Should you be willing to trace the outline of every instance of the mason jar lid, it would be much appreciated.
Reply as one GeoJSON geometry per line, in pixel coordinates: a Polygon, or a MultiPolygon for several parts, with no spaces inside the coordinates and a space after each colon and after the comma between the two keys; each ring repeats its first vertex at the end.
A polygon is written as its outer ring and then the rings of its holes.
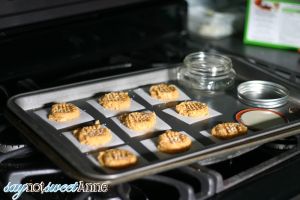
{"type": "Polygon", "coordinates": [[[251,106],[257,107],[268,108],[272,108],[279,107],[287,103],[288,99],[289,93],[288,89],[283,86],[276,83],[271,82],[267,81],[256,80],[252,81],[248,81],[240,84],[237,89],[238,95],[239,100],[244,103],[251,106]]]}

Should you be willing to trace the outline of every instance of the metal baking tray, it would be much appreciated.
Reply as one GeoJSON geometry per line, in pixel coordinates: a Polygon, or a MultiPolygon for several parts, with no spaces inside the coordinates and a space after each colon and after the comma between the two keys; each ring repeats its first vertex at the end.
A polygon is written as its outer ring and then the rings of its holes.
{"type": "Polygon", "coordinates": [[[105,182],[116,184],[181,166],[197,162],[205,164],[220,161],[250,150],[256,146],[278,139],[294,135],[300,132],[300,112],[289,113],[289,108],[300,107],[300,96],[296,88],[274,77],[266,71],[255,66],[251,66],[242,60],[233,59],[234,68],[237,73],[237,79],[234,86],[224,92],[212,93],[205,93],[187,88],[179,83],[176,77],[178,65],[146,70],[122,75],[109,77],[26,93],[11,97],[7,104],[8,108],[6,114],[7,118],[16,126],[27,139],[69,175],[77,179],[94,182],[105,182]],[[128,91],[133,99],[147,110],[151,110],[174,130],[183,131],[195,139],[197,146],[188,152],[165,157],[159,157],[143,145],[142,141],[156,137],[161,132],[156,132],[143,136],[131,137],[122,130],[110,117],[106,117],[87,102],[103,93],[111,91],[128,91]],[[288,103],[276,109],[287,117],[289,123],[261,131],[255,132],[250,130],[247,135],[228,140],[220,140],[216,141],[199,133],[204,130],[210,131],[213,126],[220,122],[233,121],[236,113],[241,110],[249,107],[238,100],[236,89],[237,85],[244,81],[254,79],[272,81],[283,85],[289,89],[290,95],[288,103]],[[123,143],[115,146],[128,146],[136,152],[142,159],[136,166],[120,170],[107,170],[97,164],[93,158],[102,148],[82,152],[64,133],[72,130],[76,127],[92,123],[95,120],[99,120],[114,132],[123,143]],[[189,125],[166,113],[162,110],[175,105],[171,104],[160,104],[152,106],[133,91],[138,88],[146,88],[153,84],[162,82],[173,83],[193,100],[198,100],[207,103],[209,107],[221,113],[221,115],[189,125]],[[75,104],[82,110],[91,116],[93,120],[60,129],[56,129],[36,114],[36,110],[50,107],[53,102],[71,102],[75,104]]]}

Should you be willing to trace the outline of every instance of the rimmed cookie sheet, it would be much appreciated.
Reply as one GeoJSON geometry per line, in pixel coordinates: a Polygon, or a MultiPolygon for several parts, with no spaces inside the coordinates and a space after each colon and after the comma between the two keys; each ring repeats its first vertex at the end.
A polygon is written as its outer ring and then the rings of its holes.
{"type": "MultiPolygon", "coordinates": [[[[247,108],[231,93],[223,93],[204,96],[182,87],[176,80],[177,67],[154,69],[112,77],[103,78],[75,84],[37,91],[12,97],[8,102],[9,111],[13,114],[11,120],[17,126],[21,123],[20,129],[24,135],[38,148],[42,151],[60,167],[70,175],[77,179],[93,181],[109,181],[116,184],[168,169],[185,165],[203,159],[210,155],[222,155],[222,151],[232,147],[236,150],[242,149],[246,141],[251,138],[250,142],[257,144],[262,137],[268,137],[277,136],[279,130],[287,135],[290,129],[300,127],[300,120],[295,116],[291,114],[289,124],[269,130],[253,132],[236,138],[225,140],[220,140],[211,136],[210,129],[215,125],[222,122],[235,120],[233,117],[239,110],[247,108]],[[139,109],[135,111],[140,111],[145,110],[154,111],[161,120],[170,127],[165,127],[166,130],[183,131],[196,141],[191,151],[170,156],[160,157],[156,155],[157,150],[155,138],[165,130],[157,131],[152,134],[144,136],[143,134],[132,137],[112,120],[121,113],[106,116],[97,109],[87,102],[90,100],[95,100],[96,95],[100,93],[107,93],[111,91],[125,91],[131,91],[133,100],[145,108],[139,109]],[[209,108],[221,114],[207,119],[202,119],[195,123],[189,124],[180,119],[175,117],[164,111],[173,103],[167,105],[163,102],[159,101],[153,105],[147,101],[142,96],[135,92],[136,89],[143,88],[163,82],[166,83],[175,84],[187,97],[179,100],[184,101],[189,99],[203,102],[208,104],[209,108]],[[71,132],[75,128],[94,122],[97,120],[111,130],[113,134],[119,138],[118,142],[105,146],[94,149],[87,149],[80,147],[71,132]],[[146,161],[134,166],[120,170],[107,170],[100,166],[95,157],[100,151],[107,149],[129,146],[135,153],[146,161]],[[83,113],[80,120],[61,127],[54,126],[45,120],[48,110],[43,114],[44,120],[37,111],[49,108],[49,103],[58,102],[71,102],[78,106],[83,113]],[[143,141],[152,141],[151,145],[145,146],[143,141]],[[30,127],[28,131],[22,128],[23,126],[30,127]],[[87,113],[87,118],[81,118],[87,113]],[[65,132],[69,132],[68,134],[64,135],[65,132]],[[226,103],[226,107],[222,106],[226,103]],[[71,140],[67,138],[71,136],[71,140]]],[[[242,65],[238,65],[238,73],[243,72],[242,65]]],[[[289,101],[289,104],[298,105],[296,102],[289,101]]],[[[284,112],[285,107],[279,111],[284,112]]],[[[244,76],[241,76],[242,81],[244,76]]],[[[244,70],[245,73],[249,71],[244,70]]],[[[292,96],[296,94],[291,93],[292,96]]]]}

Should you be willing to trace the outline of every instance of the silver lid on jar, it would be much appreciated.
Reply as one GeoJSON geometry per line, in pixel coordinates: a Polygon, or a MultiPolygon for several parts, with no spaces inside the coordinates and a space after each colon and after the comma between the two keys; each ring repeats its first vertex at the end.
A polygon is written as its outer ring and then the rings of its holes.
{"type": "Polygon", "coordinates": [[[257,80],[252,80],[254,81],[248,81],[240,84],[237,89],[238,95],[239,100],[244,103],[251,106],[255,107],[268,108],[273,108],[282,106],[287,103],[288,99],[289,93],[288,89],[283,86],[273,82],[257,80]]]}

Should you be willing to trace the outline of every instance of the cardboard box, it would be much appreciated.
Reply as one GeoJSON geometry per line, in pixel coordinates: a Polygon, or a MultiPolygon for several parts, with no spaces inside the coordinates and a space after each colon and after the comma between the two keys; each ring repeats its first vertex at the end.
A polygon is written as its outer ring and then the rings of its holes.
{"type": "Polygon", "coordinates": [[[248,0],[245,28],[244,43],[269,47],[287,49],[300,49],[300,0],[248,0]]]}

